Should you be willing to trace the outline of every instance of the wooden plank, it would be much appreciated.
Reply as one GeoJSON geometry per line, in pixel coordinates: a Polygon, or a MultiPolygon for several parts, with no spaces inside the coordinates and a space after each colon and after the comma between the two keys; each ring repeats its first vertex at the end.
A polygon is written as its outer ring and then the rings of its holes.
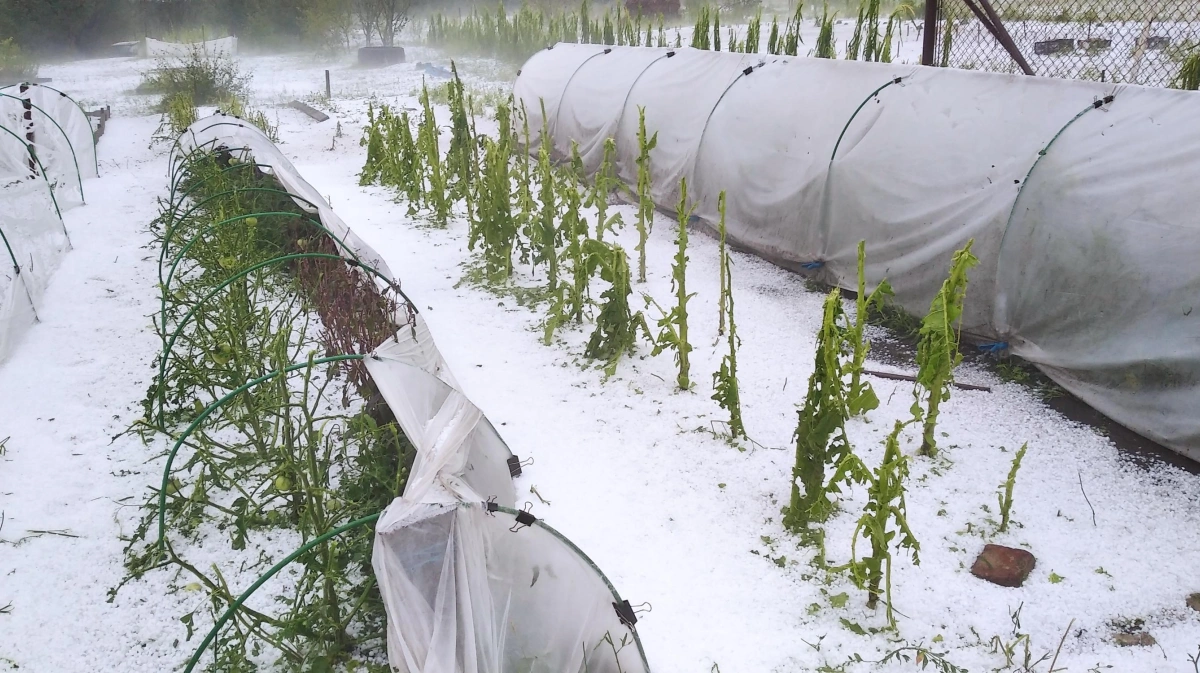
{"type": "Polygon", "coordinates": [[[329,119],[328,115],[298,100],[293,100],[288,105],[293,108],[302,112],[311,118],[319,122],[323,122],[329,119]]]}

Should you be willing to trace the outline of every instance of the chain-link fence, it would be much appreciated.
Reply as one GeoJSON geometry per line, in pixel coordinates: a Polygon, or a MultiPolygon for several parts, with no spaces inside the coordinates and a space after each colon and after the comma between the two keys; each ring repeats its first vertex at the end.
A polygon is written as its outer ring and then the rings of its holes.
{"type": "MultiPolygon", "coordinates": [[[[999,0],[992,0],[992,6],[1035,75],[1162,86],[1175,86],[1187,58],[1200,51],[1200,2],[1193,0],[999,0]]],[[[935,61],[944,66],[1004,72],[1020,72],[1019,66],[964,0],[942,0],[940,4],[939,41],[935,61]],[[954,26],[948,35],[945,30],[947,24],[954,26]]]]}

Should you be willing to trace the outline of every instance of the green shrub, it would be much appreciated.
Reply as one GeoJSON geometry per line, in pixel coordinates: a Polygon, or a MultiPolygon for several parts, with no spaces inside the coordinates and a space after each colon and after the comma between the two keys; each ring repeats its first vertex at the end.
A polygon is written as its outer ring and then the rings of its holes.
{"type": "Polygon", "coordinates": [[[12,38],[0,40],[0,82],[6,83],[29,79],[36,76],[38,69],[38,64],[22,51],[12,38]]]}
{"type": "Polygon", "coordinates": [[[242,73],[236,61],[225,55],[209,54],[196,45],[184,57],[172,57],[159,59],[154,68],[145,74],[136,92],[164,95],[159,107],[162,112],[171,96],[182,93],[188,94],[196,105],[213,105],[244,96],[249,84],[249,76],[242,73]]]}

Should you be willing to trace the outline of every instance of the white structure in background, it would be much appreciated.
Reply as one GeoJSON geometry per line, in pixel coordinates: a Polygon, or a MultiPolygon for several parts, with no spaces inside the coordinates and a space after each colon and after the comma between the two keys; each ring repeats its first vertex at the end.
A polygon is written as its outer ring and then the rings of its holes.
{"type": "Polygon", "coordinates": [[[963,327],[972,334],[1005,345],[1082,399],[1123,425],[1193,458],[1200,458],[1200,216],[1194,185],[1200,184],[1200,94],[1176,90],[877,63],[669,49],[560,44],[536,54],[523,66],[513,91],[540,137],[543,101],[555,153],[566,157],[575,141],[589,171],[597,169],[606,137],[616,139],[619,175],[630,185],[636,181],[638,109],[645,108],[647,134],[659,133],[651,158],[654,201],[673,211],[685,177],[700,219],[715,223],[718,192],[727,191],[727,236],[741,246],[787,268],[813,270],[822,281],[848,288],[856,287],[856,245],[866,240],[868,284],[889,280],[902,307],[918,316],[927,312],[955,251],[971,239],[981,264],[971,272],[963,327]]]}
{"type": "Polygon", "coordinates": [[[145,58],[172,58],[185,57],[197,51],[210,56],[233,56],[237,54],[238,38],[230,36],[218,39],[194,43],[176,43],[162,41],[147,37],[137,44],[138,57],[145,58]]]}
{"type": "MultiPolygon", "coordinates": [[[[521,464],[480,410],[460,390],[421,315],[402,303],[393,321],[402,328],[364,360],[372,379],[417,453],[404,493],[385,510],[376,525],[373,564],[388,615],[387,640],[390,666],[399,673],[648,673],[648,665],[634,626],[635,612],[580,549],[526,511],[517,510],[513,477],[521,474],[521,464]]],[[[238,161],[255,161],[291,194],[315,203],[323,224],[361,260],[389,277],[394,277],[379,254],[355,235],[261,130],[235,117],[217,115],[199,121],[183,134],[171,154],[172,183],[177,181],[183,163],[195,150],[228,152],[238,161]]]]}
{"type": "Polygon", "coordinates": [[[0,88],[0,260],[0,362],[4,362],[26,330],[35,323],[42,296],[70,243],[61,215],[62,210],[84,203],[84,179],[97,177],[96,149],[90,121],[74,100],[57,90],[38,83],[0,88]]]}

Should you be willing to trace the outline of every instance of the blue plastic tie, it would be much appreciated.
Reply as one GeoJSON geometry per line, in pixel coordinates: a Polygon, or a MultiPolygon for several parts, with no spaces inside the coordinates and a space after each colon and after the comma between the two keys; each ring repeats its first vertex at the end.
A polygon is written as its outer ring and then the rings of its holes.
{"type": "Polygon", "coordinates": [[[1001,351],[1009,349],[1009,344],[1003,340],[998,342],[992,342],[982,343],[977,346],[978,350],[992,353],[997,353],[1001,351]]]}
{"type": "Polygon", "coordinates": [[[824,266],[826,262],[820,261],[814,261],[812,262],[802,263],[801,267],[808,270],[813,270],[818,269],[824,266]]]}

